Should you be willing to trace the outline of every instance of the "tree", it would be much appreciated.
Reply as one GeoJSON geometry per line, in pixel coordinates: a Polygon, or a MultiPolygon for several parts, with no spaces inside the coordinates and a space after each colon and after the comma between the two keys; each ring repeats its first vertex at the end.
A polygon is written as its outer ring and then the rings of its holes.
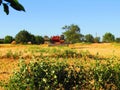
{"type": "Polygon", "coordinates": [[[4,39],[0,39],[0,44],[3,44],[4,43],[4,39]]]}
{"type": "Polygon", "coordinates": [[[4,43],[11,43],[13,41],[13,37],[8,35],[6,37],[5,35],[4,43]]]}
{"type": "Polygon", "coordinates": [[[20,31],[15,37],[15,41],[18,43],[22,43],[26,44],[26,43],[31,41],[31,35],[28,31],[24,30],[20,31]]]}
{"type": "Polygon", "coordinates": [[[99,43],[100,41],[100,37],[95,37],[94,40],[95,43],[99,43]]]}
{"type": "Polygon", "coordinates": [[[30,41],[32,44],[36,44],[35,36],[32,34],[30,34],[30,41]]]}
{"type": "Polygon", "coordinates": [[[115,40],[115,39],[114,35],[109,32],[105,33],[103,36],[103,40],[101,41],[108,43],[116,41],[115,40]]]}
{"type": "Polygon", "coordinates": [[[61,28],[65,30],[65,32],[63,32],[63,34],[65,37],[66,42],[69,43],[75,43],[80,42],[81,34],[80,33],[80,29],[78,25],[75,25],[73,24],[69,26],[65,26],[61,28]]]}
{"type": "Polygon", "coordinates": [[[44,42],[44,38],[43,37],[38,35],[39,36],[35,36],[35,44],[43,44],[44,42]]]}
{"type": "Polygon", "coordinates": [[[86,36],[85,34],[85,41],[88,42],[93,43],[94,42],[94,38],[91,34],[87,34],[86,36]]]}
{"type": "Polygon", "coordinates": [[[115,41],[118,43],[120,43],[120,38],[118,36],[118,39],[117,37],[115,41]]]}
{"type": "Polygon", "coordinates": [[[19,11],[25,11],[24,7],[17,1],[19,0],[0,0],[0,5],[3,5],[4,11],[8,16],[9,12],[9,7],[11,7],[16,10],[19,11]]]}

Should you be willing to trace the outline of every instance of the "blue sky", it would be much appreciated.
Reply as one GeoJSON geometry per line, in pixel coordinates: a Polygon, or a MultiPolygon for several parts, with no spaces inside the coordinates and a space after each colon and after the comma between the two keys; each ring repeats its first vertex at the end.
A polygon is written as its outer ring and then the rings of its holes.
{"type": "Polygon", "coordinates": [[[26,11],[27,12],[20,12],[16,11],[11,8],[10,9],[10,14],[8,15],[5,14],[2,7],[0,7],[0,18],[1,22],[0,25],[1,29],[0,38],[4,38],[6,35],[10,35],[14,37],[19,31],[24,29],[28,31],[33,34],[38,35],[42,35],[42,36],[46,35],[50,36],[55,35],[61,35],[64,30],[60,29],[65,25],[77,24],[81,29],[81,33],[84,34],[91,34],[94,36],[96,36],[96,34],[101,37],[107,32],[109,32],[113,33],[116,37],[120,37],[120,0],[30,0],[32,1],[24,0],[19,0],[20,3],[25,7],[26,11]]]}

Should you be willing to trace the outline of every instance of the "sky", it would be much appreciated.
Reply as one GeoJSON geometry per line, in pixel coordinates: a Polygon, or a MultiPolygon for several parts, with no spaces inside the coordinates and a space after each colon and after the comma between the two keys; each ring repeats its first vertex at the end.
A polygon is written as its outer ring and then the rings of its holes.
{"type": "Polygon", "coordinates": [[[113,34],[117,37],[120,37],[120,0],[29,0],[31,1],[25,0],[19,0],[19,1],[25,8],[26,12],[20,12],[10,8],[10,14],[8,15],[5,14],[1,5],[0,10],[0,38],[4,38],[7,34],[8,35],[15,37],[15,36],[18,32],[22,30],[26,30],[31,33],[35,35],[46,36],[44,35],[51,36],[56,35],[60,35],[65,31],[61,29],[63,26],[68,25],[74,24],[79,26],[81,30],[81,33],[85,35],[87,34],[91,34],[95,37],[96,35],[101,37],[107,32],[109,32],[113,34]]]}

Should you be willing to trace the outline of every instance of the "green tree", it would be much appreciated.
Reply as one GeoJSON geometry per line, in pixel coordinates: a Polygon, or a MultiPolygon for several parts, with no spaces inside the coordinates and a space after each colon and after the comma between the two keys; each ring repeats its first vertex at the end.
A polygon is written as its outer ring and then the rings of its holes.
{"type": "Polygon", "coordinates": [[[5,43],[11,43],[13,41],[13,37],[8,35],[6,37],[5,35],[4,42],[5,43]]]}
{"type": "Polygon", "coordinates": [[[94,40],[95,43],[99,43],[100,41],[100,37],[95,37],[94,40]]]}
{"type": "Polygon", "coordinates": [[[0,39],[0,44],[3,44],[4,43],[4,39],[0,39]]]}
{"type": "Polygon", "coordinates": [[[35,35],[35,43],[38,44],[43,44],[44,42],[44,38],[41,36],[37,35],[36,37],[35,35]]]}
{"type": "Polygon", "coordinates": [[[20,31],[15,37],[15,41],[18,43],[21,43],[26,44],[26,43],[31,41],[31,35],[28,31],[24,30],[20,31]]]}
{"type": "Polygon", "coordinates": [[[85,34],[85,41],[88,42],[93,43],[94,42],[94,38],[91,34],[87,34],[86,36],[85,34]]]}
{"type": "Polygon", "coordinates": [[[118,43],[120,43],[120,38],[116,38],[115,41],[118,43]]]}
{"type": "Polygon", "coordinates": [[[24,7],[17,1],[19,0],[0,0],[0,5],[3,5],[4,11],[8,16],[9,12],[9,7],[11,7],[16,10],[19,11],[25,11],[24,7]]]}
{"type": "Polygon", "coordinates": [[[115,37],[112,33],[108,32],[103,35],[103,40],[102,41],[107,43],[114,42],[115,41],[115,37]]]}
{"type": "Polygon", "coordinates": [[[80,33],[80,29],[78,25],[71,24],[73,25],[67,26],[67,25],[61,28],[65,30],[65,32],[63,32],[63,34],[65,37],[66,42],[71,43],[75,43],[80,42],[81,34],[80,33]]]}
{"type": "Polygon", "coordinates": [[[30,34],[30,41],[32,44],[36,44],[35,37],[33,34],[30,34]]]}

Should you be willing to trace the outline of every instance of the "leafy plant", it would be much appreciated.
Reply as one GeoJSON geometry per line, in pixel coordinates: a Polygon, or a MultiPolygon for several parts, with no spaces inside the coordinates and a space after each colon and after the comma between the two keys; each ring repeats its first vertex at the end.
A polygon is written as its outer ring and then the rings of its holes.
{"type": "Polygon", "coordinates": [[[0,6],[2,3],[4,10],[4,11],[8,16],[9,12],[9,6],[18,11],[25,11],[24,7],[17,1],[19,0],[0,0],[0,6]]]}

